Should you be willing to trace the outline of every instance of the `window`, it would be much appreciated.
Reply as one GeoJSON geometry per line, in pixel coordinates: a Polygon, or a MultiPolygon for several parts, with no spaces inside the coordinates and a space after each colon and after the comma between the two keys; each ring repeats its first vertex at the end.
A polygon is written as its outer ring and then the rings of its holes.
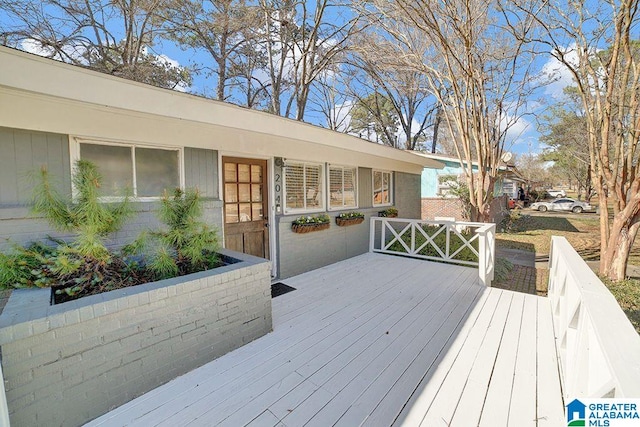
{"type": "Polygon", "coordinates": [[[330,165],[329,168],[329,209],[336,209],[353,208],[357,207],[357,168],[353,167],[330,165]]]}
{"type": "Polygon", "coordinates": [[[438,184],[437,195],[443,197],[453,198],[457,197],[455,190],[459,187],[462,177],[458,175],[453,175],[450,174],[446,175],[438,175],[438,184]]]}
{"type": "Polygon", "coordinates": [[[224,160],[224,181],[225,223],[232,223],[256,221],[260,221],[264,219],[264,214],[263,210],[265,177],[263,171],[263,166],[256,161],[253,164],[250,160],[236,159],[224,160]]]}
{"type": "Polygon", "coordinates": [[[324,210],[323,193],[323,164],[296,162],[287,162],[285,166],[285,184],[284,188],[285,208],[285,213],[291,213],[313,211],[320,211],[324,210]]]}
{"type": "Polygon", "coordinates": [[[177,187],[181,187],[179,149],[163,149],[143,147],[132,145],[109,145],[83,142],[79,144],[80,158],[94,163],[102,176],[102,185],[100,191],[102,197],[114,197],[123,196],[129,190],[135,198],[156,198],[161,196],[165,190],[170,191],[177,187]]]}
{"type": "Polygon", "coordinates": [[[373,170],[373,206],[382,206],[391,205],[393,202],[393,192],[392,173],[387,171],[381,171],[373,170]]]}

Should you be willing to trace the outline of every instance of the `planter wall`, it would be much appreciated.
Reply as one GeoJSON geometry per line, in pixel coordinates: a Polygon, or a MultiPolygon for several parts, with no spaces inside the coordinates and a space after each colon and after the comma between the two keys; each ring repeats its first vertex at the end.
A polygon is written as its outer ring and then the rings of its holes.
{"type": "Polygon", "coordinates": [[[12,426],[63,425],[79,425],[271,331],[270,263],[265,260],[229,251],[222,251],[223,259],[237,262],[217,269],[92,296],[53,306],[49,304],[51,293],[49,289],[15,290],[0,318],[0,342],[8,405],[12,426]]]}

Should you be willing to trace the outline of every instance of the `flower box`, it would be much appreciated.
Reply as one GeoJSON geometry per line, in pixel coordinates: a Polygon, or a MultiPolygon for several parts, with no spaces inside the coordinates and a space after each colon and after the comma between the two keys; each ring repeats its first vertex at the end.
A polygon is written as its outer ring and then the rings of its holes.
{"type": "Polygon", "coordinates": [[[344,218],[336,217],[336,224],[339,226],[347,226],[359,224],[363,222],[364,221],[364,217],[344,218]]]}
{"type": "Polygon", "coordinates": [[[377,213],[379,217],[395,218],[398,217],[398,212],[397,208],[393,207],[391,207],[377,213]]]}
{"type": "Polygon", "coordinates": [[[296,233],[306,233],[328,229],[331,225],[328,223],[316,223],[300,224],[292,223],[292,231],[296,233]]]}
{"type": "Polygon", "coordinates": [[[296,233],[306,233],[328,229],[330,226],[330,217],[326,214],[320,214],[313,216],[302,216],[298,218],[292,222],[292,231],[296,233]]]}

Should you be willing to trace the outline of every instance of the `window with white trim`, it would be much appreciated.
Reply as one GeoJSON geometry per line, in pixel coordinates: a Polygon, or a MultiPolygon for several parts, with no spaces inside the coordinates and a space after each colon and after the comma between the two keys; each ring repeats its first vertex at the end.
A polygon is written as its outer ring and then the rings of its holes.
{"type": "Polygon", "coordinates": [[[140,199],[161,197],[165,190],[170,191],[181,186],[180,171],[180,149],[151,148],[142,146],[122,144],[106,144],[94,142],[79,142],[79,153],[80,159],[89,161],[96,165],[102,177],[102,184],[100,190],[100,196],[105,198],[116,197],[121,197],[128,192],[134,197],[140,199]]]}
{"type": "Polygon", "coordinates": [[[329,209],[334,210],[350,208],[357,208],[358,204],[357,187],[357,168],[348,166],[329,165],[328,169],[329,179],[329,209]]]}
{"type": "Polygon", "coordinates": [[[287,161],[284,170],[285,179],[284,186],[285,213],[290,213],[320,211],[324,211],[324,187],[323,164],[289,161],[287,161]]]}
{"type": "Polygon", "coordinates": [[[377,170],[373,170],[372,176],[373,178],[373,206],[387,206],[393,204],[393,191],[392,172],[377,170]]]}

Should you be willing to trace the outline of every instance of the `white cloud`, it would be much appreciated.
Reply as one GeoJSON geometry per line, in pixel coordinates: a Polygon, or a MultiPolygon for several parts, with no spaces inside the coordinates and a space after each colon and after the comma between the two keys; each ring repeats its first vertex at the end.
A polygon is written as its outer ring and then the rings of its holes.
{"type": "MultiPolygon", "coordinates": [[[[546,86],[544,91],[545,95],[550,96],[555,99],[562,98],[564,87],[575,85],[573,77],[571,73],[564,64],[554,57],[550,57],[548,61],[543,66],[541,72],[541,80],[551,80],[551,83],[546,86]]],[[[577,53],[574,46],[570,46],[565,49],[564,54],[569,63],[577,63],[578,60],[577,53]]]]}
{"type": "MultiPolygon", "coordinates": [[[[64,59],[59,52],[56,52],[53,48],[44,45],[37,40],[29,38],[21,41],[20,45],[20,49],[33,54],[54,59],[60,61],[64,61],[64,59]]],[[[85,47],[80,45],[76,46],[70,45],[66,45],[61,48],[66,57],[70,58],[82,64],[86,65],[86,61],[83,55],[86,51],[85,47]]]]}
{"type": "Polygon", "coordinates": [[[351,120],[351,111],[355,103],[352,101],[346,101],[340,104],[336,104],[333,108],[331,112],[334,122],[338,125],[336,130],[342,132],[346,132],[350,128],[351,120]]]}
{"type": "MultiPolygon", "coordinates": [[[[160,65],[167,66],[171,68],[177,69],[182,67],[178,61],[171,58],[164,54],[155,55],[155,62],[160,65]]],[[[191,92],[191,87],[187,85],[184,81],[180,81],[173,89],[179,92],[191,92]]],[[[146,54],[146,48],[145,51],[146,54]]]]}

